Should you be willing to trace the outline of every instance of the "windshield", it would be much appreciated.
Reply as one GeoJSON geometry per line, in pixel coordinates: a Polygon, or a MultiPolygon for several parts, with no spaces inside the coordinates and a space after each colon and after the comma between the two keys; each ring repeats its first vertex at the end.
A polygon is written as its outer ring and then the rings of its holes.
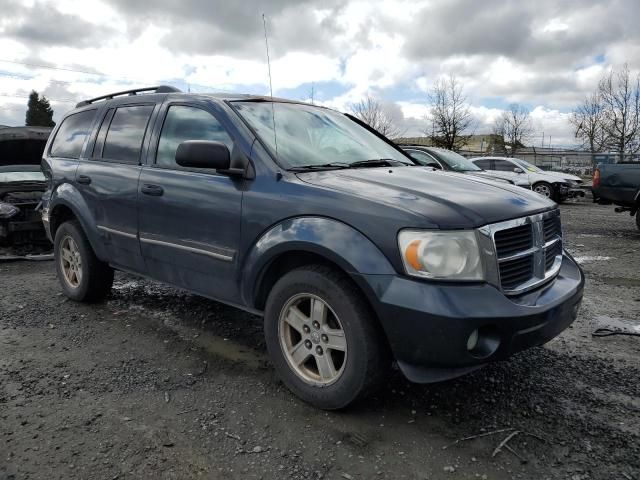
{"type": "Polygon", "coordinates": [[[329,164],[348,166],[357,162],[382,159],[414,165],[410,159],[375,135],[342,114],[323,108],[300,104],[235,101],[234,106],[251,126],[262,140],[276,156],[277,160],[287,168],[310,166],[323,166],[329,164]],[[275,135],[273,126],[275,117],[276,128],[275,135]]]}
{"type": "Polygon", "coordinates": [[[520,159],[514,158],[513,160],[523,168],[528,171],[533,172],[539,173],[543,172],[542,170],[526,161],[520,159]]]}
{"type": "Polygon", "coordinates": [[[452,170],[461,172],[466,171],[481,171],[483,170],[469,160],[457,153],[449,150],[442,150],[434,151],[440,159],[446,163],[452,170]]]}
{"type": "Polygon", "coordinates": [[[27,182],[45,182],[45,177],[41,172],[37,171],[21,171],[17,172],[0,172],[0,183],[27,182]]]}

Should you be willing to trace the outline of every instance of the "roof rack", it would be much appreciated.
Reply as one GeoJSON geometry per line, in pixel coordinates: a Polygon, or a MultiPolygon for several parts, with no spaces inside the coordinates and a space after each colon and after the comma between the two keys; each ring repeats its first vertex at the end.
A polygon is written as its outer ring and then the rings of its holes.
{"type": "Polygon", "coordinates": [[[158,86],[134,89],[117,92],[102,96],[82,101],[77,104],[76,107],[77,108],[88,105],[100,100],[108,100],[112,99],[117,96],[122,96],[126,95],[130,96],[134,96],[141,92],[164,93],[172,93],[181,92],[181,90],[175,87],[171,86],[163,85],[158,86]]]}

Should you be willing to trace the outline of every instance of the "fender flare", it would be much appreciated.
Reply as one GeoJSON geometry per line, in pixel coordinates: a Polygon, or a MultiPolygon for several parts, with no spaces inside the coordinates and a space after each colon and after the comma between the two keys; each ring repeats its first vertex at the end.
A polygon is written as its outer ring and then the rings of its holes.
{"type": "Polygon", "coordinates": [[[289,252],[304,252],[317,254],[337,265],[349,274],[396,274],[395,269],[387,258],[375,244],[358,230],[340,221],[325,217],[311,217],[307,216],[287,219],[273,226],[261,235],[246,255],[241,274],[241,295],[245,304],[254,306],[264,275],[268,268],[276,259],[289,252]]]}
{"type": "Polygon", "coordinates": [[[107,262],[108,258],[105,247],[98,230],[90,210],[86,202],[81,194],[75,187],[68,183],[63,183],[57,187],[52,194],[48,205],[50,218],[54,215],[57,207],[63,206],[69,208],[80,223],[87,238],[97,257],[102,261],[107,262]]]}

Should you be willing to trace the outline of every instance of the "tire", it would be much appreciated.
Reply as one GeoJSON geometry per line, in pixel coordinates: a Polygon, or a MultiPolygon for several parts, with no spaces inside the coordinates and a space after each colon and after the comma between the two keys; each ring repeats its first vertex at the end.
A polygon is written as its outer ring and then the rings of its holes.
{"type": "Polygon", "coordinates": [[[637,229],[640,230],[640,210],[637,210],[635,216],[635,221],[637,229]]]}
{"type": "Polygon", "coordinates": [[[320,265],[312,265],[293,270],[278,280],[269,294],[266,305],[264,321],[266,343],[270,358],[279,376],[288,388],[302,400],[322,409],[334,410],[343,408],[375,391],[386,377],[391,365],[391,355],[385,338],[374,315],[361,294],[346,276],[336,270],[320,265]],[[285,316],[296,319],[297,329],[284,320],[285,316]],[[315,318],[324,322],[318,329],[314,323],[315,318]],[[318,307],[315,315],[311,315],[312,303],[318,307]],[[306,360],[294,366],[304,356],[306,360]],[[327,361],[333,365],[333,369],[327,367],[327,361]],[[324,304],[324,310],[320,309],[320,303],[324,304]]]}
{"type": "Polygon", "coordinates": [[[96,256],[80,224],[76,221],[68,221],[60,225],[56,232],[54,242],[54,254],[57,276],[63,291],[66,296],[72,300],[80,302],[93,302],[103,300],[111,289],[115,272],[105,263],[100,261],[96,256]]]}
{"type": "Polygon", "coordinates": [[[533,185],[533,191],[552,200],[555,200],[555,196],[552,185],[546,182],[539,182],[533,185]]]}

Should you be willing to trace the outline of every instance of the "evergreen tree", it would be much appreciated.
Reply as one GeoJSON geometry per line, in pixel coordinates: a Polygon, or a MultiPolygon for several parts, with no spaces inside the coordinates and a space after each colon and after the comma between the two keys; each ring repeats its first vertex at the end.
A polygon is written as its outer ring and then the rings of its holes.
{"type": "Polygon", "coordinates": [[[40,97],[38,93],[33,89],[29,96],[28,107],[26,114],[25,126],[40,126],[51,127],[55,126],[55,122],[53,120],[53,111],[48,100],[45,96],[40,97]]]}

